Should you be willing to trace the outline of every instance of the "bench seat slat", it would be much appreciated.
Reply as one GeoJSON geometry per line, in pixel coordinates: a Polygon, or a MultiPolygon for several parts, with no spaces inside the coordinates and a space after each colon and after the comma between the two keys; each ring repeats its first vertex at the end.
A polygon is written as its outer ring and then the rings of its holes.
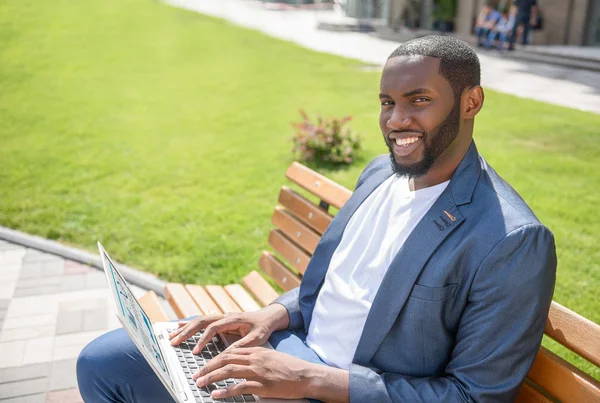
{"type": "Polygon", "coordinates": [[[198,285],[186,285],[185,287],[188,292],[194,301],[198,306],[200,310],[203,315],[216,315],[224,313],[221,310],[208,294],[204,288],[198,285]]]}
{"type": "Polygon", "coordinates": [[[549,317],[546,324],[545,333],[558,342],[594,364],[600,367],[600,325],[593,322],[576,313],[553,301],[550,308],[549,317]]]}
{"type": "Polygon", "coordinates": [[[240,308],[230,296],[226,292],[223,287],[214,285],[207,285],[204,287],[206,291],[224,313],[237,312],[243,312],[240,308]]]}
{"type": "Polygon", "coordinates": [[[329,204],[337,208],[341,208],[350,197],[353,192],[326,177],[295,161],[288,169],[285,174],[287,178],[329,204]]]}
{"type": "Polygon", "coordinates": [[[228,294],[235,302],[241,309],[242,311],[247,312],[258,311],[261,307],[240,284],[232,284],[224,287],[225,290],[228,294]]]}
{"type": "Polygon", "coordinates": [[[296,287],[300,286],[301,280],[297,274],[293,272],[289,268],[273,255],[264,250],[259,260],[259,267],[283,289],[287,291],[296,287]]]}
{"type": "Polygon", "coordinates": [[[279,295],[271,285],[256,271],[252,271],[246,276],[242,280],[243,285],[250,291],[263,306],[267,306],[276,299],[279,295]]]}
{"type": "Polygon", "coordinates": [[[298,271],[303,274],[307,267],[311,257],[310,255],[299,247],[292,241],[287,238],[280,230],[270,230],[268,241],[272,247],[298,271]]]}
{"type": "Polygon", "coordinates": [[[153,322],[165,322],[170,320],[170,319],[164,310],[160,301],[156,293],[152,290],[147,292],[138,300],[140,304],[149,317],[153,322]]]}
{"type": "Polygon", "coordinates": [[[178,318],[185,318],[197,315],[202,313],[192,298],[182,284],[176,283],[168,283],[165,287],[165,297],[169,302],[178,318]]]}
{"type": "Polygon", "coordinates": [[[320,239],[320,235],[316,233],[306,225],[302,224],[299,220],[294,217],[282,207],[276,205],[272,220],[273,224],[281,230],[285,235],[311,254],[313,253],[320,239]]]}
{"type": "Polygon", "coordinates": [[[305,224],[310,227],[318,233],[323,234],[334,217],[328,213],[288,187],[283,186],[279,195],[279,203],[289,210],[305,224]]]}
{"type": "Polygon", "coordinates": [[[531,381],[545,390],[551,395],[563,403],[600,402],[600,383],[585,373],[564,360],[544,347],[541,347],[532,366],[527,376],[531,381]]]}

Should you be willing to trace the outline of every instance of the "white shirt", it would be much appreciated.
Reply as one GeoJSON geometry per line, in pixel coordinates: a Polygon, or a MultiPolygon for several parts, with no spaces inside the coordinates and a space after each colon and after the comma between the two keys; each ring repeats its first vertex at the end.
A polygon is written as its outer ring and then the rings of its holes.
{"type": "Polygon", "coordinates": [[[449,183],[449,181],[427,188],[416,191],[410,191],[407,178],[393,175],[371,193],[351,217],[345,229],[340,242],[332,257],[324,282],[316,301],[306,341],[308,346],[314,350],[326,364],[347,370],[350,366],[372,303],[391,262],[410,234],[449,183]]]}

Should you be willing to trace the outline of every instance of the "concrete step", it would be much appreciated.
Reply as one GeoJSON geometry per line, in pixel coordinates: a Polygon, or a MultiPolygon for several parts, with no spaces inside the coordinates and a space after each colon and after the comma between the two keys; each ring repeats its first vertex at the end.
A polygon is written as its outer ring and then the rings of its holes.
{"type": "Polygon", "coordinates": [[[567,67],[576,69],[580,69],[600,72],[600,60],[595,60],[583,57],[576,57],[548,53],[537,51],[530,51],[527,47],[508,52],[503,52],[502,56],[517,60],[521,60],[554,65],[567,67]]]}

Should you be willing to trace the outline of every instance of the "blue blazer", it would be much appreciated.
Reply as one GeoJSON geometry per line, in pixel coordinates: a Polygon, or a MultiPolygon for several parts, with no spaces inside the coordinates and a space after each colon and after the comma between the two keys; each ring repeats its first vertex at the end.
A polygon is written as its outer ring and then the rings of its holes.
{"type": "MultiPolygon", "coordinates": [[[[557,262],[553,235],[536,217],[519,195],[480,156],[473,142],[454,174],[448,186],[419,223],[394,258],[380,286],[369,313],[350,368],[350,401],[354,403],[417,402],[510,402],[514,400],[539,348],[554,288],[557,262]]],[[[349,219],[370,194],[393,173],[389,155],[385,154],[374,159],[362,173],[352,196],[334,218],[318,244],[299,287],[289,291],[275,301],[285,306],[290,314],[290,328],[308,331],[314,307],[332,256],[338,245],[349,219]]]]}

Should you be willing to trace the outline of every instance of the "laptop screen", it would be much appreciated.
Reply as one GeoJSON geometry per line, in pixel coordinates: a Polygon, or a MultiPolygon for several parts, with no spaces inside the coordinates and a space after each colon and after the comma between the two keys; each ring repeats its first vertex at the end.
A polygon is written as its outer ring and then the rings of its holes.
{"type": "Polygon", "coordinates": [[[136,343],[139,349],[143,349],[147,360],[149,356],[153,360],[150,364],[167,385],[173,386],[164,357],[152,330],[152,323],[135,297],[132,293],[126,282],[114,266],[109,258],[105,254],[104,258],[110,271],[108,278],[114,295],[116,295],[115,302],[117,312],[129,335],[136,343]]]}

